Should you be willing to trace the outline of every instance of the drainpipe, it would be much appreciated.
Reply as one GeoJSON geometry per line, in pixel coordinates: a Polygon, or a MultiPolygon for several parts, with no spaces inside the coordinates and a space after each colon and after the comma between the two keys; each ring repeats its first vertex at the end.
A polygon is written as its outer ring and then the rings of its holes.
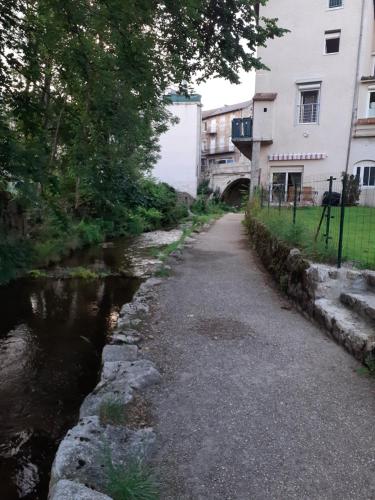
{"type": "Polygon", "coordinates": [[[361,12],[360,31],[358,44],[356,68],[354,85],[354,89],[352,109],[351,123],[350,127],[346,161],[345,174],[348,174],[352,142],[354,126],[355,122],[357,118],[358,110],[358,101],[359,93],[360,77],[359,73],[360,69],[360,58],[362,46],[363,36],[363,30],[364,18],[365,4],[366,0],[362,0],[361,12]]]}

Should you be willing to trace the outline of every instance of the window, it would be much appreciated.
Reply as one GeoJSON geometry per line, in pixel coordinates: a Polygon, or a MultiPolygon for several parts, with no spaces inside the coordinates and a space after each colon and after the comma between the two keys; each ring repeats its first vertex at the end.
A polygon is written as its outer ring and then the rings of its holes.
{"type": "Polygon", "coordinates": [[[368,102],[367,117],[372,118],[374,118],[375,116],[375,88],[374,90],[370,90],[369,93],[368,102]]]}
{"type": "Polygon", "coordinates": [[[329,8],[338,8],[343,6],[343,0],[329,0],[329,8]]]}
{"type": "Polygon", "coordinates": [[[340,44],[341,30],[336,30],[334,31],[326,31],[325,34],[325,54],[334,54],[338,53],[340,48],[340,44]]]}
{"type": "Polygon", "coordinates": [[[226,158],[222,159],[218,159],[216,162],[218,164],[229,164],[234,163],[234,159],[232,158],[226,158]]]}
{"type": "Polygon", "coordinates": [[[375,167],[373,166],[365,166],[363,169],[363,186],[375,186],[375,167]]]}
{"type": "Polygon", "coordinates": [[[366,161],[362,161],[358,163],[354,166],[354,173],[355,177],[361,186],[365,188],[375,188],[375,162],[370,160],[366,161]]]}
{"type": "Polygon", "coordinates": [[[304,87],[300,87],[300,93],[298,109],[298,122],[302,124],[303,123],[318,123],[320,102],[320,88],[308,88],[309,86],[304,87]]]}

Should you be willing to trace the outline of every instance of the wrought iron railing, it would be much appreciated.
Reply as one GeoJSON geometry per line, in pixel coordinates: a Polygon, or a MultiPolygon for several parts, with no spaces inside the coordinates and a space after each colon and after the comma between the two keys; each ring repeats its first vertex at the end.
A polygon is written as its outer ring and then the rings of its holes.
{"type": "Polygon", "coordinates": [[[298,106],[298,119],[299,123],[318,123],[319,115],[319,103],[315,103],[311,104],[303,104],[298,106]]]}

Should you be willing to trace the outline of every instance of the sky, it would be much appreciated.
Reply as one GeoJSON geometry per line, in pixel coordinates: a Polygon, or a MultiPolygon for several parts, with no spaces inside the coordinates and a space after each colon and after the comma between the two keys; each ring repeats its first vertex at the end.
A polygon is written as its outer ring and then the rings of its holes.
{"type": "Polygon", "coordinates": [[[248,100],[252,98],[254,93],[255,79],[255,72],[248,73],[242,72],[240,73],[241,83],[238,85],[234,85],[223,79],[212,79],[200,85],[196,86],[195,90],[202,95],[202,99],[203,109],[207,110],[248,100]]]}

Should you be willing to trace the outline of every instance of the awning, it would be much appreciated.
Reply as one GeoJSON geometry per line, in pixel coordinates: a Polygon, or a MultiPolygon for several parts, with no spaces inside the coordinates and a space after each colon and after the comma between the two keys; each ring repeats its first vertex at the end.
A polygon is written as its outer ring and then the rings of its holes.
{"type": "Polygon", "coordinates": [[[274,154],[268,155],[268,160],[271,161],[283,161],[304,160],[321,160],[327,158],[327,154],[323,153],[284,153],[282,154],[274,154]]]}

